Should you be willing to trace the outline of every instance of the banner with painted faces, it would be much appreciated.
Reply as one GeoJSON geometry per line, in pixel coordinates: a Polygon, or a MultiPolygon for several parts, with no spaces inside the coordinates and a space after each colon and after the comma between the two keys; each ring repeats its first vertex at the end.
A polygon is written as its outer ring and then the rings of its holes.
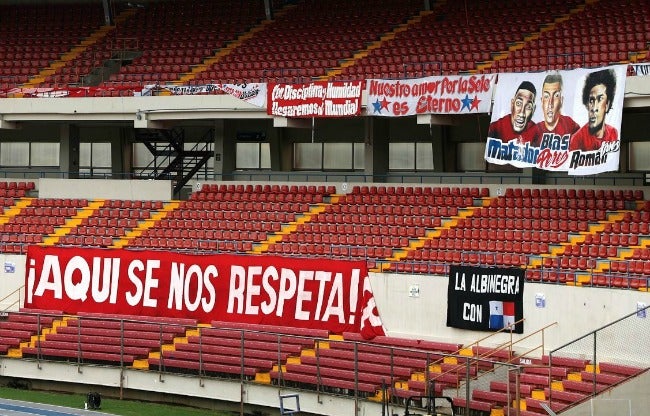
{"type": "Polygon", "coordinates": [[[619,170],[620,134],[627,66],[621,65],[603,68],[533,73],[515,73],[499,74],[485,152],[485,161],[501,165],[508,164],[521,168],[535,167],[544,170],[566,172],[570,175],[587,175],[619,170]]]}
{"type": "Polygon", "coordinates": [[[159,251],[112,250],[29,246],[27,256],[26,290],[24,306],[30,308],[57,310],[71,315],[83,312],[196,319],[198,323],[208,323],[214,320],[283,326],[326,329],[334,333],[356,332],[369,339],[385,333],[374,300],[365,261],[344,261],[317,259],[286,258],[275,256],[213,255],[199,255],[159,251]]]}

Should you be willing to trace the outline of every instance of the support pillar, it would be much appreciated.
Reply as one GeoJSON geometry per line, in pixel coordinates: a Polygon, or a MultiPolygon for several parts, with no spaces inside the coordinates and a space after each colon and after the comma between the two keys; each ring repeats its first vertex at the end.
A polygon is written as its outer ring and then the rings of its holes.
{"type": "Polygon", "coordinates": [[[380,117],[367,117],[365,120],[365,167],[364,171],[367,178],[371,178],[371,182],[386,182],[389,169],[389,119],[380,117]]]}
{"type": "Polygon", "coordinates": [[[215,180],[223,180],[224,167],[225,137],[225,120],[221,119],[214,120],[213,126],[214,130],[214,165],[213,172],[215,180]]]}
{"type": "Polygon", "coordinates": [[[60,130],[60,169],[62,173],[67,173],[69,178],[79,178],[80,147],[80,135],[78,126],[69,124],[62,124],[60,130]]]}

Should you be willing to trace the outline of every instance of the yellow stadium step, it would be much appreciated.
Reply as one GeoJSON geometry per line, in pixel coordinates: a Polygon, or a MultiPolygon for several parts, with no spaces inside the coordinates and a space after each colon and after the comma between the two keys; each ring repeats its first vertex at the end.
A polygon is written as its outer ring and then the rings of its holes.
{"type": "Polygon", "coordinates": [[[569,372],[567,376],[567,380],[574,381],[582,381],[582,377],[580,372],[569,372]]]}
{"type": "Polygon", "coordinates": [[[152,213],[149,219],[142,221],[140,221],[137,227],[131,230],[127,231],[123,237],[114,240],[110,248],[122,248],[128,245],[132,239],[140,236],[142,232],[154,226],[159,220],[166,218],[169,214],[180,206],[180,201],[173,200],[165,203],[159,211],[152,213]]]}
{"type": "Polygon", "coordinates": [[[396,389],[405,390],[409,390],[409,388],[408,381],[397,381],[393,384],[396,389]]]}
{"type": "MultiPolygon", "coordinates": [[[[258,33],[266,29],[273,21],[269,20],[264,20],[258,25],[252,28],[247,32],[242,34],[223,48],[218,51],[212,56],[205,58],[202,64],[193,66],[190,72],[181,75],[177,81],[172,82],[172,84],[182,85],[196,78],[197,75],[207,70],[212,65],[220,61],[224,57],[232,53],[237,48],[250,39],[258,33]]],[[[275,19],[286,13],[290,9],[295,7],[295,5],[289,5],[275,12],[275,19]]]]}
{"type": "Polygon", "coordinates": [[[272,371],[279,372],[286,372],[286,365],[282,365],[278,366],[279,365],[274,365],[273,364],[272,371]]]}
{"type": "Polygon", "coordinates": [[[523,49],[525,46],[525,42],[521,41],[516,41],[509,45],[508,48],[509,51],[514,51],[523,49]]]}
{"type": "Polygon", "coordinates": [[[440,364],[430,364],[429,367],[429,372],[432,373],[442,373],[442,368],[440,364]]]}
{"type": "Polygon", "coordinates": [[[132,368],[136,369],[147,370],[149,369],[149,363],[147,359],[135,359],[133,362],[132,368]]]}
{"type": "MultiPolygon", "coordinates": [[[[301,356],[315,357],[316,356],[315,351],[314,349],[303,349],[301,352],[301,356]]],[[[289,363],[288,361],[287,363],[289,363]]]]}
{"type": "Polygon", "coordinates": [[[495,405],[490,411],[490,415],[488,416],[503,416],[505,415],[503,407],[501,407],[497,405],[495,405]]]}
{"type": "Polygon", "coordinates": [[[66,64],[67,63],[61,60],[57,60],[57,61],[52,62],[48,68],[54,70],[59,69],[65,66],[66,64]]]}
{"type": "Polygon", "coordinates": [[[474,351],[471,349],[473,348],[463,348],[459,350],[458,355],[466,357],[473,357],[474,355],[474,351]]]}
{"type": "Polygon", "coordinates": [[[424,373],[422,372],[415,372],[411,374],[410,379],[412,381],[425,381],[426,378],[424,373]]]}
{"type": "Polygon", "coordinates": [[[570,245],[572,244],[566,243],[560,243],[559,245],[555,245],[550,247],[549,248],[550,255],[554,257],[563,254],[566,250],[566,246],[570,245]]]}
{"type": "MultiPolygon", "coordinates": [[[[286,364],[301,364],[301,362],[300,357],[299,357],[292,356],[287,358],[286,364]]],[[[286,367],[285,370],[283,371],[286,371],[286,367]]],[[[312,352],[314,351],[312,350],[311,350],[312,352]]]]}
{"type": "Polygon", "coordinates": [[[564,391],[563,384],[561,380],[553,380],[550,386],[551,390],[560,391],[564,391]]]}
{"type": "Polygon", "coordinates": [[[67,322],[69,319],[69,317],[64,317],[61,319],[57,319],[53,321],[52,325],[52,329],[53,333],[56,333],[58,327],[67,327],[67,322]]]}
{"type": "Polygon", "coordinates": [[[611,270],[610,269],[611,263],[609,260],[600,260],[600,259],[596,261],[596,266],[592,269],[592,273],[600,273],[611,270]]]}
{"type": "MultiPolygon", "coordinates": [[[[374,396],[370,396],[367,398],[369,401],[378,402],[384,402],[384,391],[380,389],[379,389],[374,396]]],[[[388,391],[386,391],[387,397],[389,397],[390,396],[388,391]]]]}
{"type": "Polygon", "coordinates": [[[186,330],[185,337],[186,341],[187,339],[188,338],[194,336],[200,336],[200,330],[197,328],[194,328],[186,330]]]}
{"type": "Polygon", "coordinates": [[[35,198],[21,198],[16,201],[12,207],[6,208],[0,217],[0,225],[5,224],[11,219],[20,214],[23,209],[31,205],[34,199],[35,198]]]}
{"type": "Polygon", "coordinates": [[[67,65],[67,63],[80,57],[82,53],[86,51],[90,47],[95,44],[100,40],[106,37],[107,34],[115,28],[112,26],[103,26],[81,41],[80,44],[72,48],[67,52],[60,56],[59,59],[53,62],[47,67],[40,69],[39,73],[29,79],[22,87],[31,87],[36,86],[44,82],[46,77],[55,73],[57,69],[61,68],[67,65]]]}
{"type": "Polygon", "coordinates": [[[315,347],[319,349],[330,349],[330,342],[328,341],[324,341],[319,340],[315,341],[315,347]]]}
{"type": "Polygon", "coordinates": [[[84,220],[88,218],[94,214],[96,210],[104,206],[106,201],[103,199],[96,199],[90,201],[86,207],[81,208],[77,210],[77,214],[71,218],[77,226],[84,220]]]}
{"type": "Polygon", "coordinates": [[[369,271],[376,272],[382,272],[386,271],[390,269],[390,263],[388,262],[381,262],[374,268],[369,270],[369,271]]]}
{"type": "Polygon", "coordinates": [[[586,234],[591,234],[589,233],[582,233],[580,234],[572,234],[568,236],[569,241],[571,245],[575,245],[579,243],[583,243],[584,242],[586,238],[586,234]]]}
{"type": "Polygon", "coordinates": [[[269,244],[265,243],[259,243],[255,245],[254,245],[251,251],[250,250],[250,254],[260,254],[267,251],[269,246],[269,244]]]}
{"type": "Polygon", "coordinates": [[[53,246],[59,242],[60,238],[60,236],[45,236],[40,244],[40,245],[45,246],[53,246]]]}
{"type": "Polygon", "coordinates": [[[544,390],[542,389],[533,389],[531,392],[531,397],[532,399],[541,400],[543,401],[546,400],[546,395],[544,390]]]}
{"type": "Polygon", "coordinates": [[[528,264],[530,268],[535,268],[539,267],[543,264],[543,260],[541,260],[545,257],[549,257],[548,255],[544,254],[540,255],[542,256],[531,256],[528,264]]]}
{"type": "Polygon", "coordinates": [[[395,250],[393,253],[393,257],[392,255],[391,260],[396,261],[400,261],[406,258],[407,257],[410,250],[402,249],[400,250],[395,250]]]}
{"type": "Polygon", "coordinates": [[[433,13],[430,11],[423,11],[416,15],[403,24],[397,26],[392,30],[383,34],[380,39],[371,43],[364,49],[353,54],[351,59],[346,59],[338,66],[327,71],[325,75],[318,77],[319,80],[324,81],[341,74],[345,68],[352,66],[358,63],[358,61],[369,55],[374,50],[383,46],[385,42],[389,42],[395,38],[396,34],[405,31],[410,27],[419,23],[423,17],[433,13]]]}
{"type": "Polygon", "coordinates": [[[269,372],[257,372],[254,379],[255,382],[263,384],[271,384],[271,377],[269,372]]]}
{"type": "Polygon", "coordinates": [[[526,44],[538,39],[541,35],[543,33],[555,30],[559,24],[568,20],[574,15],[581,13],[584,9],[584,5],[581,4],[576,6],[567,13],[563,15],[556,17],[552,23],[542,25],[537,32],[534,32],[525,36],[522,42],[518,42],[513,46],[509,46],[507,50],[498,52],[492,56],[492,60],[477,65],[477,70],[484,71],[493,67],[497,62],[508,58],[513,50],[525,48],[526,44]]]}
{"type": "Polygon", "coordinates": [[[45,246],[52,246],[59,242],[61,237],[69,234],[71,230],[77,227],[83,223],[83,221],[93,215],[96,210],[104,206],[106,200],[102,199],[97,199],[95,200],[91,200],[86,207],[80,208],[74,216],[67,219],[63,225],[59,226],[50,234],[44,237],[40,245],[45,246]]]}
{"type": "Polygon", "coordinates": [[[512,407],[516,409],[517,408],[519,408],[520,411],[526,411],[527,409],[527,404],[525,398],[519,398],[521,399],[516,399],[512,400],[512,407]]]}
{"type": "Polygon", "coordinates": [[[629,211],[624,210],[620,211],[617,211],[609,213],[608,213],[607,217],[610,222],[615,222],[622,221],[625,217],[626,213],[631,212],[629,211]]]}
{"type": "Polygon", "coordinates": [[[344,341],[344,339],[343,335],[337,334],[330,334],[328,337],[329,340],[332,341],[344,341]]]}
{"type": "Polygon", "coordinates": [[[14,358],[22,358],[22,349],[20,348],[9,348],[7,352],[7,357],[14,358]]]}
{"type": "Polygon", "coordinates": [[[606,222],[601,222],[603,221],[593,224],[589,224],[589,228],[588,229],[591,234],[604,231],[606,222]]]}
{"type": "MultiPolygon", "coordinates": [[[[310,206],[309,211],[297,217],[295,221],[283,225],[280,231],[277,232],[268,236],[266,240],[260,242],[253,246],[252,250],[249,251],[250,254],[260,254],[266,252],[270,245],[274,244],[282,240],[284,235],[291,234],[297,230],[298,225],[310,222],[313,217],[314,216],[325,211],[326,207],[331,204],[320,203],[310,206]]],[[[339,196],[331,196],[331,203],[335,203],[338,202],[339,196]]]]}

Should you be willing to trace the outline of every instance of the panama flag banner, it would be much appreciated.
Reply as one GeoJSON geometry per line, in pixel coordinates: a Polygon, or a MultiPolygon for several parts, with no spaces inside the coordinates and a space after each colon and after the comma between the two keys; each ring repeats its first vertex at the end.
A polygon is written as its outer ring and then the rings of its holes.
{"type": "Polygon", "coordinates": [[[499,74],[494,97],[494,103],[485,151],[485,161],[501,165],[509,164],[519,168],[533,167],[549,171],[566,172],[570,175],[588,175],[618,170],[620,153],[620,134],[627,65],[619,65],[602,68],[532,73],[513,73],[499,74]]]}
{"type": "Polygon", "coordinates": [[[495,330],[506,328],[515,324],[515,306],[514,302],[494,301],[489,302],[490,313],[489,328],[495,330]]]}
{"type": "Polygon", "coordinates": [[[524,269],[518,268],[474,267],[451,265],[450,270],[448,288],[448,295],[447,326],[464,329],[482,331],[511,331],[515,333],[523,333],[523,309],[524,269]]]}

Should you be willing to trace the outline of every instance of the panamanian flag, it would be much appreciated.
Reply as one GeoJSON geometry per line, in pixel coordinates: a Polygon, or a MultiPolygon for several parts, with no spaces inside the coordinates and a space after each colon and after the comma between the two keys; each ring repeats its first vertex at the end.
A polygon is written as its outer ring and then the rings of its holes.
{"type": "Polygon", "coordinates": [[[496,330],[504,328],[515,323],[515,302],[494,301],[490,301],[489,304],[490,315],[489,324],[489,328],[496,330]]]}

